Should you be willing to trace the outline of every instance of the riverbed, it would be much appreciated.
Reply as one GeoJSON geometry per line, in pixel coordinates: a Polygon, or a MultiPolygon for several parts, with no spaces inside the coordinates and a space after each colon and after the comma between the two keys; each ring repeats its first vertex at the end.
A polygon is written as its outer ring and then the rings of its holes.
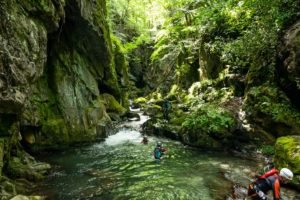
{"type": "Polygon", "coordinates": [[[251,160],[235,157],[228,153],[218,152],[202,151],[188,147],[179,142],[164,138],[149,136],[149,143],[145,145],[141,143],[143,136],[139,128],[141,123],[147,119],[144,115],[142,120],[137,122],[127,122],[121,125],[115,133],[107,137],[105,141],[92,144],[81,147],[71,148],[67,150],[53,154],[48,154],[46,159],[53,167],[52,172],[39,188],[40,194],[48,196],[48,199],[58,200],[91,199],[105,200],[116,199],[125,200],[129,199],[162,200],[172,199],[193,200],[224,200],[230,193],[233,184],[239,184],[245,187],[250,183],[249,175],[252,171],[256,170],[258,166],[256,162],[251,160]],[[167,149],[167,153],[161,162],[155,161],[153,157],[153,151],[158,141],[162,142],[163,146],[167,149]]]}

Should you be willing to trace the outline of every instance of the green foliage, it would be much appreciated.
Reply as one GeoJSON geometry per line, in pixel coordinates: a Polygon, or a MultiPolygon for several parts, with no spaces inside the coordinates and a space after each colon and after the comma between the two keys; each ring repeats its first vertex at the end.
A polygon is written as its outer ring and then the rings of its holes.
{"type": "Polygon", "coordinates": [[[289,101],[285,95],[276,87],[267,85],[263,85],[261,86],[252,88],[248,91],[246,103],[250,113],[254,111],[259,112],[271,117],[275,122],[281,122],[289,124],[300,125],[300,114],[296,109],[292,107],[289,101]]]}
{"type": "Polygon", "coordinates": [[[130,53],[134,50],[143,45],[149,43],[150,39],[151,38],[147,35],[141,34],[140,36],[136,37],[133,38],[131,42],[126,43],[124,46],[125,53],[130,53]]]}
{"type": "Polygon", "coordinates": [[[134,103],[140,104],[138,103],[146,103],[147,101],[147,99],[143,97],[140,97],[136,99],[135,98],[134,103]]]}
{"type": "Polygon", "coordinates": [[[132,40],[132,38],[137,37],[141,35],[146,35],[150,36],[157,28],[159,26],[163,23],[164,17],[164,12],[163,3],[165,1],[159,0],[152,1],[144,0],[110,0],[109,3],[109,8],[110,24],[114,32],[114,34],[118,36],[123,42],[127,42],[132,40]]]}
{"type": "Polygon", "coordinates": [[[182,125],[183,127],[188,129],[189,130],[196,130],[200,132],[201,133],[205,133],[211,135],[219,134],[220,136],[224,135],[224,136],[234,127],[236,123],[234,118],[233,117],[229,112],[222,108],[215,105],[205,104],[186,118],[182,125]]]}
{"type": "MultiPolygon", "coordinates": [[[[295,135],[291,136],[279,137],[276,142],[275,147],[275,151],[274,160],[275,164],[278,168],[287,167],[292,170],[295,174],[300,174],[300,151],[299,147],[300,143],[300,137],[295,135]]],[[[297,180],[298,179],[296,179],[299,185],[299,179],[297,180]]]]}
{"type": "Polygon", "coordinates": [[[249,1],[229,0],[221,1],[215,0],[205,1],[196,1],[183,0],[179,1],[175,1],[173,6],[167,7],[169,15],[163,28],[157,36],[157,42],[155,46],[155,50],[151,57],[153,61],[159,62],[163,65],[177,65],[179,61],[188,63],[196,59],[197,60],[202,47],[209,54],[219,55],[223,64],[229,66],[230,71],[237,73],[246,74],[251,67],[252,75],[253,78],[268,80],[274,76],[274,72],[276,57],[276,49],[278,42],[278,34],[291,19],[295,18],[300,7],[300,4],[290,0],[253,0],[249,1]],[[265,78],[257,75],[264,74],[265,78]]]}
{"type": "Polygon", "coordinates": [[[273,156],[275,152],[275,147],[272,145],[264,145],[262,146],[261,147],[261,151],[264,155],[269,156],[273,156]]]}
{"type": "MultiPolygon", "coordinates": [[[[205,51],[205,56],[209,57],[213,55],[221,61],[217,63],[218,70],[211,70],[208,73],[220,73],[225,65],[228,73],[243,76],[247,75],[247,86],[253,86],[260,85],[274,79],[275,75],[277,48],[279,42],[278,37],[283,29],[296,19],[300,6],[299,2],[291,0],[251,0],[247,1],[235,0],[165,0],[143,1],[131,0],[112,0],[109,7],[111,23],[115,35],[119,37],[124,45],[128,60],[131,66],[138,66],[141,62],[145,68],[151,64],[137,52],[151,46],[153,41],[155,41],[154,50],[151,56],[152,66],[157,67],[159,72],[164,71],[177,72],[168,74],[170,75],[175,74],[176,84],[180,85],[181,80],[186,80],[190,76],[186,76],[190,71],[196,72],[188,68],[195,68],[199,67],[199,61],[201,53],[205,51]]],[[[218,75],[210,76],[206,77],[218,77],[218,75]]]]}

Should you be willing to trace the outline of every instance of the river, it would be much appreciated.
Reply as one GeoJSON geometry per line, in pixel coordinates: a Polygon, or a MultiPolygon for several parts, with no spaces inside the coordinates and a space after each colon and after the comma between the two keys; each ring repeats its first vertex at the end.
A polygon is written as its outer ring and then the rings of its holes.
{"type": "Polygon", "coordinates": [[[225,199],[232,187],[232,182],[238,183],[245,186],[249,183],[249,173],[258,167],[254,161],[233,157],[231,154],[202,151],[190,148],[176,141],[150,136],[148,145],[141,144],[142,135],[139,129],[140,124],[146,120],[146,116],[142,116],[142,120],[138,122],[128,122],[122,125],[116,133],[106,138],[105,142],[101,142],[81,147],[73,148],[53,154],[49,154],[46,159],[53,167],[52,172],[42,184],[39,190],[50,199],[59,200],[91,199],[106,200],[114,199],[119,200],[137,199],[154,200],[182,199],[183,200],[221,200],[225,199]],[[163,145],[168,151],[163,160],[159,163],[154,160],[152,153],[157,141],[161,141],[163,145]]]}

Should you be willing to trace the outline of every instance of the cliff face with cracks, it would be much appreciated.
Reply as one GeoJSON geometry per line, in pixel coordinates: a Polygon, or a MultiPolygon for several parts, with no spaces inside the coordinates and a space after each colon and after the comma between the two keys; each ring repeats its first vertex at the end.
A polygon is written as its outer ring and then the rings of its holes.
{"type": "Polygon", "coordinates": [[[114,60],[114,50],[117,44],[112,44],[109,28],[106,19],[106,0],[94,0],[90,1],[78,0],[46,0],[36,1],[0,0],[0,127],[0,172],[10,171],[10,177],[18,178],[32,176],[18,173],[15,169],[16,165],[26,166],[35,163],[23,150],[21,143],[33,147],[53,147],[80,141],[90,141],[105,136],[105,129],[111,121],[111,117],[124,114],[126,105],[126,94],[119,89],[126,84],[127,71],[125,63],[116,67],[114,60]],[[25,156],[28,159],[16,159],[25,156]]]}

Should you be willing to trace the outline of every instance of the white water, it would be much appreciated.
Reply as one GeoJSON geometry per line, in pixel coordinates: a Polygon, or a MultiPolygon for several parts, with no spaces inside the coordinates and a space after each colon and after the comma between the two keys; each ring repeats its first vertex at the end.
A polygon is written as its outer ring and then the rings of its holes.
{"type": "Polygon", "coordinates": [[[125,129],[121,130],[114,135],[109,136],[105,141],[105,144],[109,146],[113,146],[122,144],[127,143],[134,143],[136,144],[141,142],[142,138],[142,136],[140,132],[133,130],[128,129],[125,129]]]}

